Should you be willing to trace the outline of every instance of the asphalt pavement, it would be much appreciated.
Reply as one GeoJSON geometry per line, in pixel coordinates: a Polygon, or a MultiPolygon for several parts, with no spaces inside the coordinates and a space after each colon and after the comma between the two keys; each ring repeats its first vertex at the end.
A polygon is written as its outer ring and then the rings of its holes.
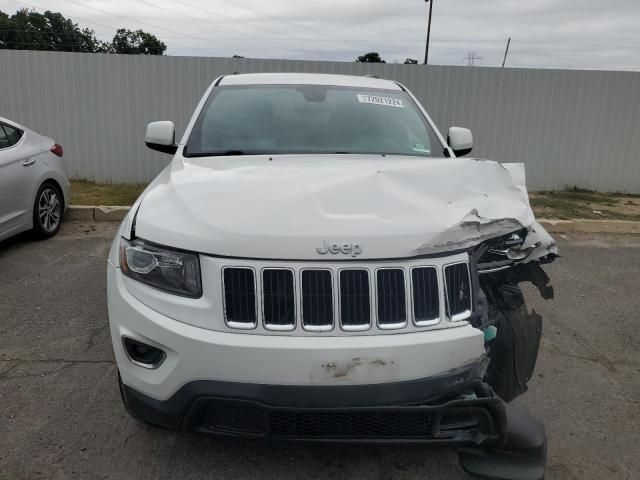
{"type": "MultiPolygon", "coordinates": [[[[105,261],[116,223],[66,223],[57,237],[38,243],[24,236],[0,243],[0,480],[47,479],[356,479],[467,479],[452,451],[414,446],[369,446],[273,444],[170,433],[131,420],[120,403],[107,319],[105,261]]],[[[556,299],[544,302],[533,288],[526,288],[528,304],[544,317],[542,348],[529,391],[515,402],[545,423],[549,440],[547,479],[640,479],[640,331],[637,320],[640,309],[640,236],[556,235],[563,258],[546,267],[556,291],[556,299]]]]}

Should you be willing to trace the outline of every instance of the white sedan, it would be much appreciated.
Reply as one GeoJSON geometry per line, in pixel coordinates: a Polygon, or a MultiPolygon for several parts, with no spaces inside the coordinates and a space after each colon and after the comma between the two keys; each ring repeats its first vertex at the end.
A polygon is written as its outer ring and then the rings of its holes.
{"type": "Polygon", "coordinates": [[[56,234],[60,227],[64,213],[70,202],[69,183],[66,167],[62,159],[63,148],[52,140],[10,120],[0,117],[0,241],[22,232],[32,230],[37,238],[47,238],[56,234]]]}

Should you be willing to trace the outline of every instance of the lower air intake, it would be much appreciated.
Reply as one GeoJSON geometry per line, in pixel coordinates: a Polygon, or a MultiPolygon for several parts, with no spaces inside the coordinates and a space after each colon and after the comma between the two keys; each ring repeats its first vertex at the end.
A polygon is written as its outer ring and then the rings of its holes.
{"type": "Polygon", "coordinates": [[[321,411],[317,412],[307,411],[274,411],[270,417],[270,431],[273,436],[285,438],[308,438],[355,439],[364,438],[371,439],[425,437],[431,434],[435,415],[431,412],[418,410],[412,411],[383,411],[379,410],[363,411],[351,410],[353,411],[321,411]]]}

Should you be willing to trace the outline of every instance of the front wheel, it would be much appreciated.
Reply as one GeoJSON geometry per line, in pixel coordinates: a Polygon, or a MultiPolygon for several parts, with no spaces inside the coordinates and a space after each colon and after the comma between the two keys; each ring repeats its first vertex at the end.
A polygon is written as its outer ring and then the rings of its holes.
{"type": "Polygon", "coordinates": [[[63,214],[63,203],[62,196],[57,186],[50,182],[45,182],[39,187],[36,197],[33,212],[33,231],[36,237],[42,239],[48,238],[53,236],[57,233],[61,226],[63,214]]]}

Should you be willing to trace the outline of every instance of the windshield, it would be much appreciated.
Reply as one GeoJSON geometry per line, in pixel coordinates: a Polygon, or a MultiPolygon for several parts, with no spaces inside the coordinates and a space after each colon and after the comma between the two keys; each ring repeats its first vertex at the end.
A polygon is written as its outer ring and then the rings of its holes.
{"type": "Polygon", "coordinates": [[[410,97],[403,91],[308,85],[272,86],[251,86],[216,87],[207,101],[190,135],[185,151],[185,156],[258,154],[294,154],[339,153],[406,155],[430,157],[443,157],[443,148],[426,120],[410,97]]]}

